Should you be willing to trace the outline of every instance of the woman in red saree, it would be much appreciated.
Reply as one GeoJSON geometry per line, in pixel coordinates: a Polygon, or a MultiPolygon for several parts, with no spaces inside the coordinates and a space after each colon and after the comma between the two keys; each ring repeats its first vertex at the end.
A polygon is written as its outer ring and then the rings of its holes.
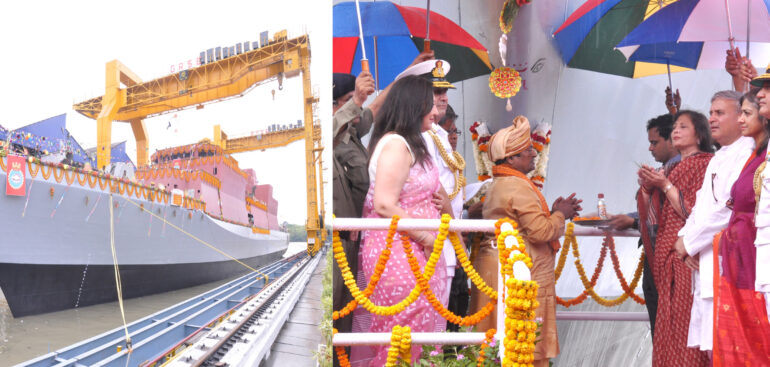
{"type": "Polygon", "coordinates": [[[639,176],[642,187],[642,197],[644,204],[649,202],[649,195],[662,195],[665,199],[656,216],[659,220],[657,239],[653,253],[649,255],[652,260],[653,279],[658,289],[659,299],[653,343],[653,366],[705,366],[710,363],[707,353],[687,347],[687,341],[690,313],[692,305],[692,272],[677,255],[674,249],[679,230],[683,227],[696,199],[696,193],[701,187],[708,164],[712,156],[713,149],[708,121],[705,116],[695,111],[683,110],[677,114],[673,131],[671,136],[674,147],[679,150],[682,158],[680,163],[666,176],[660,171],[644,166],[639,170],[639,176]]]}
{"type": "Polygon", "coordinates": [[[755,218],[755,208],[759,191],[754,188],[755,175],[762,175],[768,141],[768,120],[759,115],[759,105],[754,94],[748,93],[741,100],[741,112],[740,122],[742,135],[754,138],[756,150],[745,165],[731,192],[732,214],[728,226],[715,241],[718,245],[717,250],[721,259],[721,274],[715,273],[715,285],[719,289],[715,291],[714,366],[733,366],[737,365],[770,366],[770,327],[763,293],[755,291],[756,265],[756,248],[754,244],[756,235],[755,218]]]}

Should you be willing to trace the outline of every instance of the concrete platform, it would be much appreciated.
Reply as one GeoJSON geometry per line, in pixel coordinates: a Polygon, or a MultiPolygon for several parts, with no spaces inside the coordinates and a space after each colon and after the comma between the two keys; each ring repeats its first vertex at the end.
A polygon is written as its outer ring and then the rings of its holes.
{"type": "Polygon", "coordinates": [[[314,366],[318,363],[314,358],[314,352],[318,350],[318,345],[324,343],[319,327],[322,315],[321,302],[322,284],[323,274],[326,268],[326,261],[321,259],[313,273],[304,291],[291,314],[282,329],[271,349],[270,356],[260,365],[265,367],[292,366],[314,366]]]}
{"type": "MultiPolygon", "coordinates": [[[[648,321],[557,321],[557,327],[559,336],[560,352],[559,356],[552,360],[554,366],[586,367],[601,366],[614,366],[635,367],[650,366],[652,362],[652,340],[648,321]]],[[[625,311],[646,312],[645,306],[637,304],[630,299],[618,306],[609,308],[601,306],[589,298],[583,303],[567,309],[561,306],[556,307],[558,311],[599,311],[608,312],[625,311]]]]}

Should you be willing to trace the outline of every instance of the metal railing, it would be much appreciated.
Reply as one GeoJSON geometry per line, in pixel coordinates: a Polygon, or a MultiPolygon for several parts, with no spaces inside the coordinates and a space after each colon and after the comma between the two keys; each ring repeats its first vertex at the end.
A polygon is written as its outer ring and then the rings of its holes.
{"type": "MultiPolygon", "coordinates": [[[[411,344],[474,345],[483,344],[485,333],[479,332],[449,333],[423,332],[415,332],[411,334],[411,344]]],[[[557,320],[586,321],[649,321],[648,312],[598,312],[576,311],[557,311],[556,316],[557,320]]],[[[391,223],[391,219],[385,218],[336,218],[332,221],[334,231],[389,230],[391,223]]],[[[389,345],[391,333],[338,333],[333,336],[333,346],[389,345]]],[[[450,221],[449,230],[453,232],[494,232],[497,220],[480,220],[459,219],[450,221]]],[[[639,232],[634,230],[608,230],[586,227],[576,227],[573,232],[575,236],[592,237],[602,237],[608,235],[615,237],[640,237],[639,232]]],[[[436,230],[441,223],[440,219],[400,219],[397,226],[397,231],[426,230],[436,230]]],[[[504,337],[504,322],[505,318],[503,300],[498,297],[497,314],[497,331],[496,338],[501,341],[504,337]]],[[[502,289],[504,285],[498,273],[498,294],[503,294],[502,289]]],[[[504,346],[500,343],[500,356],[504,353],[504,346]]]]}

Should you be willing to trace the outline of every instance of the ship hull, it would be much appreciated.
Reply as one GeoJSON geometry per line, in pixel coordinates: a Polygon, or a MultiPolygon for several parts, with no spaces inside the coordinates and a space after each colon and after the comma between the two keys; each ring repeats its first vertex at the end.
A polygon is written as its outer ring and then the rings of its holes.
{"type": "MultiPolygon", "coordinates": [[[[92,187],[56,182],[52,174],[47,180],[39,175],[33,179],[27,171],[27,196],[8,196],[0,187],[0,221],[3,225],[0,231],[0,285],[14,317],[37,314],[113,301],[117,300],[111,234],[114,234],[114,249],[120,270],[123,298],[137,297],[196,285],[223,279],[245,272],[281,257],[288,245],[288,234],[284,232],[255,233],[248,227],[216,219],[203,212],[117,193],[112,194],[96,185],[92,187]]],[[[0,169],[0,184],[6,181],[5,173],[0,169]]]]}

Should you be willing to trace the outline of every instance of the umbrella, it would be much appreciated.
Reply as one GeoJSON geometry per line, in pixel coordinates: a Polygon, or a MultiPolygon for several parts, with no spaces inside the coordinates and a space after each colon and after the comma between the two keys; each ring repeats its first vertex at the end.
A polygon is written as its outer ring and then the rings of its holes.
{"type": "Polygon", "coordinates": [[[770,14],[768,10],[769,4],[762,0],[733,0],[728,3],[724,0],[680,0],[651,16],[639,25],[618,43],[617,47],[629,60],[646,59],[655,62],[670,62],[671,64],[693,69],[718,69],[723,67],[725,58],[725,50],[732,49],[735,41],[747,42],[746,49],[752,50],[756,58],[763,61],[770,59],[770,14]],[[635,56],[641,49],[653,47],[666,51],[655,55],[635,56]],[[672,46],[686,45],[691,50],[673,50],[672,46]]]}
{"type": "MultiPolygon", "coordinates": [[[[570,15],[564,23],[554,32],[553,37],[565,64],[570,67],[580,69],[633,78],[666,73],[667,69],[666,65],[661,65],[643,60],[627,62],[626,56],[614,48],[625,36],[646,19],[673,3],[673,0],[658,1],[642,0],[588,0],[570,15]]],[[[672,71],[689,70],[675,66],[672,71]]]]}
{"type": "MultiPolygon", "coordinates": [[[[396,5],[390,2],[368,2],[359,4],[366,54],[378,86],[385,86],[391,83],[414,59],[423,50],[424,40],[427,36],[426,9],[396,5]]],[[[435,53],[436,57],[446,60],[451,64],[451,72],[446,76],[450,83],[489,74],[492,68],[486,48],[458,25],[438,13],[430,11],[430,47],[435,53]]],[[[362,57],[356,11],[356,5],[353,1],[333,5],[333,71],[357,75],[361,70],[360,61],[362,57]]]]}

